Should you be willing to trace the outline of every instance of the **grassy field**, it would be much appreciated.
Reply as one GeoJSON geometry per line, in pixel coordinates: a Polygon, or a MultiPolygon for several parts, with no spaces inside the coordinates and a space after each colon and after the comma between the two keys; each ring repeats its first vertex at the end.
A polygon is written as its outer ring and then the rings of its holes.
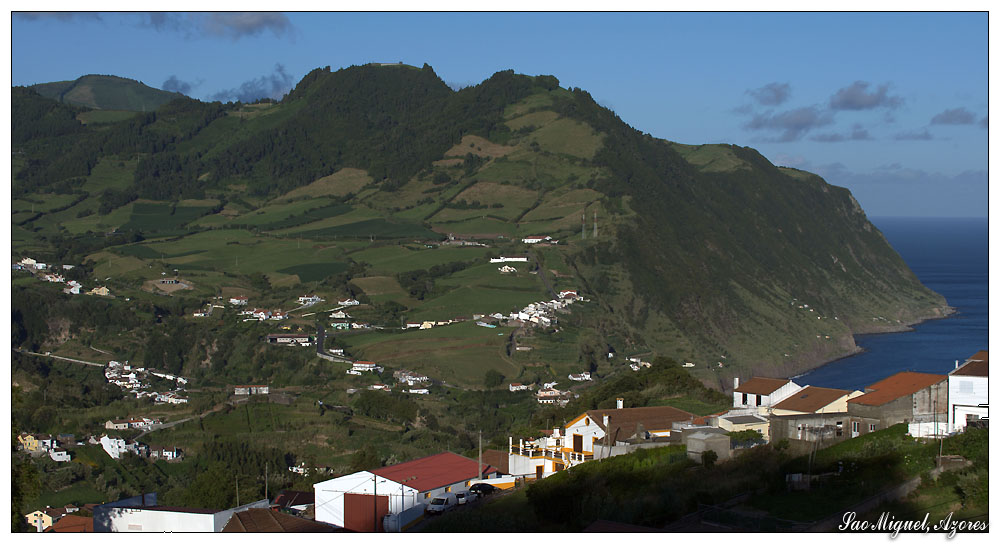
{"type": "Polygon", "coordinates": [[[750,165],[735,156],[728,146],[711,144],[697,145],[688,145],[671,142],[671,146],[689,162],[705,172],[724,172],[731,171],[741,168],[750,168],[750,165]]]}
{"type": "Polygon", "coordinates": [[[320,263],[300,264],[278,270],[278,272],[293,275],[297,275],[302,282],[313,282],[322,280],[330,276],[338,274],[347,270],[348,266],[346,263],[339,263],[335,262],[329,263],[320,263]]]}
{"type": "Polygon", "coordinates": [[[445,247],[414,249],[402,246],[393,245],[377,247],[349,253],[348,256],[358,262],[365,262],[371,264],[373,272],[384,274],[394,274],[410,270],[427,269],[435,265],[461,261],[466,262],[484,259],[489,249],[481,247],[445,247]]]}
{"type": "MultiPolygon", "coordinates": [[[[321,209],[335,203],[332,199],[321,197],[322,198],[298,200],[293,202],[275,203],[239,216],[238,223],[277,229],[282,227],[274,225],[295,217],[301,216],[310,210],[321,209]]],[[[285,226],[293,226],[324,218],[325,216],[310,216],[307,220],[285,226]]]]}
{"type": "Polygon", "coordinates": [[[169,231],[178,230],[188,223],[208,213],[212,208],[208,206],[174,206],[168,203],[142,203],[136,202],[133,207],[129,221],[120,228],[124,230],[135,230],[143,232],[169,231]]]}
{"type": "Polygon", "coordinates": [[[343,237],[348,238],[402,238],[425,239],[439,239],[440,236],[420,225],[412,222],[391,221],[381,218],[374,218],[360,221],[301,232],[302,237],[323,238],[327,239],[343,237]]]}
{"type": "Polygon", "coordinates": [[[509,120],[505,124],[512,130],[518,130],[525,127],[541,127],[550,124],[560,117],[557,112],[548,110],[530,113],[509,120]]]}
{"type": "Polygon", "coordinates": [[[79,195],[65,194],[36,194],[11,201],[11,212],[28,212],[33,213],[44,212],[48,212],[53,209],[65,206],[77,199],[79,195]]]}
{"type": "Polygon", "coordinates": [[[275,231],[276,234],[285,235],[305,235],[304,233],[311,231],[315,231],[349,224],[379,218],[380,216],[377,212],[366,207],[355,207],[353,210],[336,216],[323,219],[309,223],[275,231]]]}
{"type": "Polygon", "coordinates": [[[506,375],[517,375],[520,368],[502,356],[508,333],[502,330],[479,327],[472,322],[465,322],[430,329],[391,333],[387,332],[375,332],[362,335],[340,337],[351,353],[362,359],[375,361],[393,368],[405,368],[424,373],[433,378],[460,385],[477,386],[481,385],[483,373],[492,368],[506,375]]]}
{"type": "Polygon", "coordinates": [[[305,186],[295,189],[274,200],[276,201],[289,200],[305,196],[316,197],[328,195],[343,196],[352,193],[356,193],[363,187],[371,182],[372,178],[363,170],[351,168],[344,168],[335,173],[317,180],[305,186]]]}
{"type": "Polygon", "coordinates": [[[595,133],[588,125],[569,119],[558,119],[534,131],[529,138],[537,142],[543,150],[558,154],[565,154],[587,159],[592,158],[602,144],[603,137],[595,133]]]}

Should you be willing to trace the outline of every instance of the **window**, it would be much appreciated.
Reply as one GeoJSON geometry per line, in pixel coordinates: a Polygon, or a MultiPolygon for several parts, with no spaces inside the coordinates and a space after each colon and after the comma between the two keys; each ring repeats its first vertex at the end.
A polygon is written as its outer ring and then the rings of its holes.
{"type": "Polygon", "coordinates": [[[876,425],[874,424],[869,424],[869,432],[874,432],[876,428],[876,425]]]}
{"type": "Polygon", "coordinates": [[[959,383],[959,393],[968,394],[973,394],[973,382],[970,380],[960,380],[959,383]]]}
{"type": "Polygon", "coordinates": [[[748,395],[747,393],[743,393],[742,396],[742,405],[747,405],[748,403],[748,395]]]}
{"type": "Polygon", "coordinates": [[[452,491],[452,487],[451,486],[447,486],[445,489],[446,492],[450,492],[452,491]]]}
{"type": "Polygon", "coordinates": [[[589,426],[590,425],[590,421],[589,418],[585,418],[585,426],[589,426]]]}
{"type": "Polygon", "coordinates": [[[855,421],[853,422],[852,423],[852,432],[857,433],[859,433],[860,426],[860,422],[855,421]]]}
{"type": "Polygon", "coordinates": [[[841,437],[839,436],[843,436],[843,423],[842,421],[838,421],[837,423],[836,421],[836,436],[841,437]]]}

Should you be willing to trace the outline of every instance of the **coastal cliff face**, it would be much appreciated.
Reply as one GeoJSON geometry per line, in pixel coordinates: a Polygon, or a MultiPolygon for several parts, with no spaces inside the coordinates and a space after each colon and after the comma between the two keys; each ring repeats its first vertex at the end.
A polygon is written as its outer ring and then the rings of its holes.
{"type": "MultiPolygon", "coordinates": [[[[426,64],[423,68],[363,66],[336,71],[315,69],[280,103],[263,113],[229,111],[228,106],[187,100],[168,103],[169,112],[132,122],[144,137],[168,121],[180,127],[169,141],[151,143],[128,192],[108,194],[107,198],[175,200],[208,196],[235,201],[245,192],[262,201],[286,194],[349,168],[368,176],[372,182],[342,196],[346,206],[389,221],[418,219],[423,232],[506,232],[508,237],[546,233],[564,241],[546,252],[535,253],[545,268],[567,270],[600,310],[574,319],[573,325],[589,332],[579,340],[579,361],[598,370],[608,367],[607,349],[655,354],[695,363],[692,371],[701,381],[725,388],[733,376],[788,376],[856,351],[853,334],[892,331],[948,313],[945,299],[924,287],[869,220],[851,193],[807,172],[775,166],[753,149],[729,145],[684,145],[639,133],[581,89],[562,89],[553,76],[527,77],[503,71],[474,87],[452,92],[426,64]],[[467,209],[512,207],[515,196],[526,201],[520,213],[466,213],[467,209]],[[475,227],[480,215],[493,226],[475,227]]],[[[72,148],[94,164],[98,155],[134,150],[123,127],[87,134],[67,121],[65,131],[91,143],[72,148]]],[[[18,175],[28,183],[52,183],[55,166],[76,175],[82,170],[61,159],[26,166],[18,175]]],[[[43,112],[37,97],[14,95],[43,112]]],[[[16,119],[14,133],[27,126],[16,119]]]]}

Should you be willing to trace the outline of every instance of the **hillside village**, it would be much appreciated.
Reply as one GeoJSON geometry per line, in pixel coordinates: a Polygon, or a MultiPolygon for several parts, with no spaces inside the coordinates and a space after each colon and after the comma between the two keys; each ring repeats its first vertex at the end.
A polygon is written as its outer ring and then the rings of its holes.
{"type": "MultiPolygon", "coordinates": [[[[703,417],[669,406],[625,407],[626,399],[618,397],[615,408],[587,410],[560,427],[544,429],[534,436],[509,437],[507,450],[483,450],[475,460],[448,451],[380,468],[341,475],[315,483],[310,490],[281,492],[274,501],[257,501],[226,510],[195,512],[158,503],[155,494],[106,503],[49,508],[26,514],[26,522],[39,531],[127,532],[142,531],[229,532],[246,530],[251,520],[266,519],[280,532],[304,531],[399,532],[423,526],[430,517],[478,507],[480,500],[488,504],[496,492],[502,495],[583,465],[652,449],[682,446],[690,463],[708,466],[744,456],[754,449],[779,444],[796,452],[814,452],[904,423],[908,436],[926,441],[962,434],[968,428],[986,426],[988,415],[988,351],[979,351],[944,375],[900,371],[857,392],[801,385],[790,379],[759,377],[734,382],[730,409],[703,417]],[[81,508],[89,509],[89,518],[74,513],[81,508]]],[[[72,448],[83,445],[71,436],[55,437],[22,433],[18,438],[19,448],[29,455],[47,455],[57,462],[68,462],[72,448]]],[[[104,435],[90,438],[114,460],[128,454],[174,461],[183,455],[178,449],[149,446],[104,435]]],[[[149,429],[161,422],[145,418],[107,421],[107,429],[149,429]]],[[[426,376],[400,369],[393,376],[400,382],[416,387],[430,380],[426,376]]],[[[789,485],[810,487],[821,475],[788,474],[789,485]]],[[[236,395],[269,394],[266,386],[239,386],[236,395]]],[[[366,372],[378,370],[374,362],[356,362],[354,367],[366,372]]],[[[510,384],[510,392],[524,390],[522,384],[510,384]]],[[[291,467],[292,472],[307,474],[305,467],[291,467]]]]}

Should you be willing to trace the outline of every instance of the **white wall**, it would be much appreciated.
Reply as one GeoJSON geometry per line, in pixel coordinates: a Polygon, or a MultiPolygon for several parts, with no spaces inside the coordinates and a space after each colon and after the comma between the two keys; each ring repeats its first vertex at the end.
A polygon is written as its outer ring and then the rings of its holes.
{"type": "MultiPolygon", "coordinates": [[[[344,493],[361,494],[377,494],[389,497],[389,513],[398,513],[425,501],[422,494],[415,489],[382,477],[375,482],[373,473],[366,471],[356,473],[314,484],[315,500],[315,520],[344,527],[344,493]]],[[[433,490],[431,497],[437,496],[433,490]]]]}
{"type": "Polygon", "coordinates": [[[965,428],[967,415],[974,414],[983,417],[988,416],[988,408],[979,408],[979,404],[988,404],[988,377],[974,376],[949,375],[948,379],[949,425],[950,430],[955,431],[965,428]]]}

